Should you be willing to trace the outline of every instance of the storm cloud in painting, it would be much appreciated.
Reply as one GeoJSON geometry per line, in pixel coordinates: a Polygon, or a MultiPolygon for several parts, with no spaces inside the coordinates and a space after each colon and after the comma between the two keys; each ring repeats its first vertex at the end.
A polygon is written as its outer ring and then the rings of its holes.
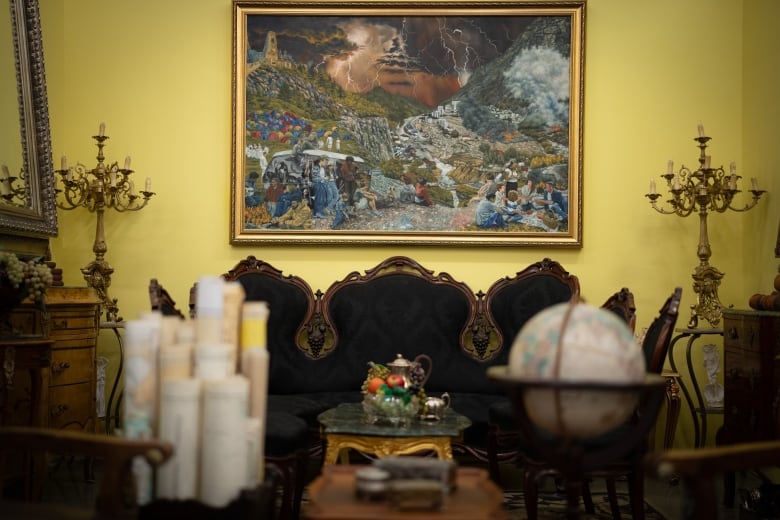
{"type": "Polygon", "coordinates": [[[432,107],[450,97],[468,83],[473,71],[501,55],[512,45],[532,19],[521,17],[326,17],[249,17],[247,34],[250,48],[262,52],[268,31],[274,31],[280,48],[296,62],[324,68],[339,86],[348,92],[365,93],[379,86],[390,93],[412,97],[432,107]]]}

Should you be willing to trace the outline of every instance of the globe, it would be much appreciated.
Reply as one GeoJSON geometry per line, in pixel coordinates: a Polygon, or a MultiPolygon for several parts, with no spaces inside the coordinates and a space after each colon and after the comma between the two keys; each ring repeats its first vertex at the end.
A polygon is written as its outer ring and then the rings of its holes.
{"type": "MultiPolygon", "coordinates": [[[[638,383],[645,379],[645,360],[641,349],[628,325],[612,312],[580,302],[556,304],[538,313],[526,323],[516,337],[510,350],[508,370],[509,375],[530,379],[553,380],[583,383],[591,382],[612,383],[638,383]]],[[[609,431],[626,420],[636,407],[638,396],[635,391],[589,390],[558,390],[534,388],[525,392],[523,397],[528,416],[535,425],[556,435],[587,438],[609,431]]]]}

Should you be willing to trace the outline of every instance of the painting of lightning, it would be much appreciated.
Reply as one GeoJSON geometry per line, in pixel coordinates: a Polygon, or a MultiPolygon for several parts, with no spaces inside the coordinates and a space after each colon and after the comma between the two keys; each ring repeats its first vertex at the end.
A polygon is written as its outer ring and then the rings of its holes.
{"type": "Polygon", "coordinates": [[[432,245],[560,245],[581,247],[582,207],[582,135],[585,1],[488,3],[440,2],[424,6],[404,0],[393,2],[268,2],[234,0],[234,147],[232,189],[231,242],[395,243],[432,245]]]}

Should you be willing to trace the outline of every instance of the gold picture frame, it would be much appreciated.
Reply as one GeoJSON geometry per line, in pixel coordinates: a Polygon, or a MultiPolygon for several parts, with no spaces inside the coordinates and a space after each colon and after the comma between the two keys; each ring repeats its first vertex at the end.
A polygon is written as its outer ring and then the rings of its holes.
{"type": "Polygon", "coordinates": [[[233,142],[230,244],[371,244],[529,246],[533,245],[582,247],[582,152],[584,69],[585,1],[497,1],[481,3],[451,0],[422,3],[407,1],[233,1],[233,142]]]}

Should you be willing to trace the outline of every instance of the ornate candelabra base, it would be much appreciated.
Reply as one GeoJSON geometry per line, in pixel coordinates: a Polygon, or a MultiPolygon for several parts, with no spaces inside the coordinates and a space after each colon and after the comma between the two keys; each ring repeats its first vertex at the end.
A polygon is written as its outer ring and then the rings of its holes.
{"type": "Polygon", "coordinates": [[[718,293],[718,289],[725,274],[712,266],[707,264],[697,266],[692,275],[693,281],[693,288],[697,298],[695,304],[691,306],[691,317],[688,323],[688,328],[697,328],[699,317],[703,318],[713,327],[717,326],[720,322],[722,315],[722,304],[719,299],[718,293]]]}

